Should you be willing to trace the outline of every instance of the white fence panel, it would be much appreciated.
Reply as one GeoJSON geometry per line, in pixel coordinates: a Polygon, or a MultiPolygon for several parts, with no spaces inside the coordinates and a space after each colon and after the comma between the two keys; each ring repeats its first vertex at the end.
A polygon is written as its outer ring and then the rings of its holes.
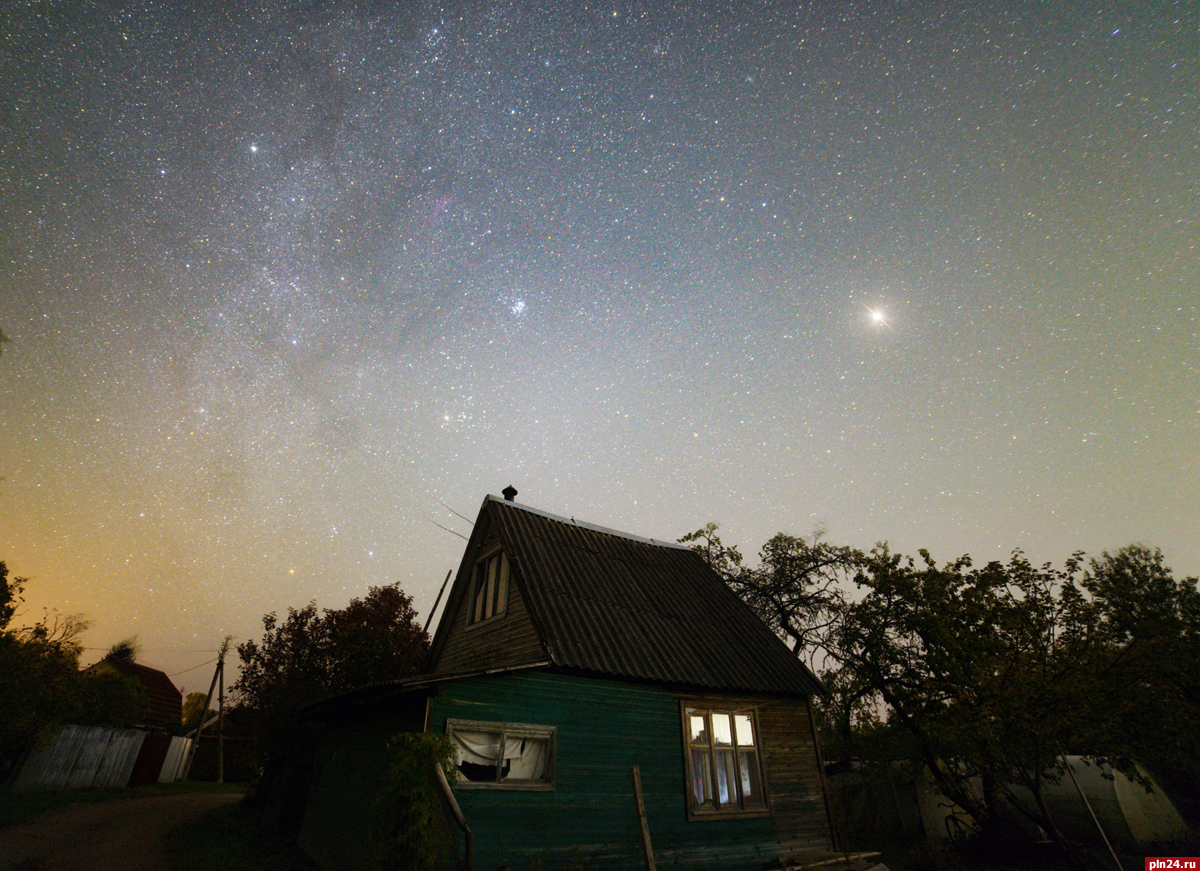
{"type": "Polygon", "coordinates": [[[115,786],[122,787],[128,784],[131,775],[147,733],[142,731],[112,730],[107,738],[105,752],[100,756],[92,786],[115,786]]]}
{"type": "Polygon", "coordinates": [[[172,782],[179,779],[182,772],[181,768],[193,739],[180,736],[173,736],[164,761],[159,778],[159,782],[172,782]]]}
{"type": "Polygon", "coordinates": [[[55,789],[113,786],[123,787],[127,784],[146,734],[142,731],[69,725],[63,727],[55,739],[31,752],[16,779],[13,788],[18,790],[55,789]]]}

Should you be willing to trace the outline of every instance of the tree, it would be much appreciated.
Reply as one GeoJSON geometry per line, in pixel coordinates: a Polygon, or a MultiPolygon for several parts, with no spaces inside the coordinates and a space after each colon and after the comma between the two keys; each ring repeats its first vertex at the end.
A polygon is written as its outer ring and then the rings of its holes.
{"type": "Polygon", "coordinates": [[[20,577],[13,577],[10,581],[8,568],[4,562],[0,560],[0,632],[5,632],[23,600],[24,585],[29,579],[20,577]]]}
{"type": "Polygon", "coordinates": [[[248,641],[236,647],[242,664],[239,678],[231,687],[239,702],[251,711],[260,756],[265,759],[292,739],[296,729],[296,714],[302,707],[329,695],[379,681],[397,679],[414,674],[423,663],[430,640],[417,621],[410,597],[395,584],[370,588],[365,598],[352,600],[344,610],[327,609],[320,615],[314,602],[298,610],[290,608],[284,621],[273,612],[263,616],[264,635],[261,642],[248,641]]]}
{"type": "Polygon", "coordinates": [[[40,738],[46,735],[56,726],[69,720],[71,688],[78,679],[78,649],[67,645],[53,643],[37,637],[25,637],[15,632],[7,631],[0,634],[0,711],[4,712],[0,719],[0,780],[40,738]]]}
{"type": "Polygon", "coordinates": [[[89,624],[79,616],[47,611],[41,620],[30,626],[13,628],[12,622],[18,615],[26,578],[10,577],[5,563],[0,560],[0,713],[0,782],[35,744],[62,724],[99,725],[125,725],[138,719],[148,704],[138,681],[118,675],[80,674],[81,637],[89,624]]]}
{"type": "Polygon", "coordinates": [[[745,567],[738,547],[725,547],[717,535],[718,525],[710,523],[704,527],[679,539],[680,543],[690,544],[744,601],[778,634],[787,641],[798,656],[806,656],[811,667],[825,656],[828,635],[836,625],[844,604],[843,593],[863,559],[863,554],[848,547],[836,546],[820,540],[820,531],[813,534],[811,540],[779,532],[759,550],[760,565],[756,568],[745,567]]]}
{"type": "Polygon", "coordinates": [[[184,699],[182,707],[182,727],[185,734],[192,732],[200,725],[217,715],[216,711],[204,706],[209,697],[203,692],[192,692],[184,699]]]}
{"type": "Polygon", "coordinates": [[[893,553],[884,543],[868,553],[778,534],[762,548],[760,568],[745,568],[736,547],[723,546],[712,523],[685,538],[795,651],[827,665],[821,676],[830,694],[817,702],[816,719],[827,747],[842,757],[899,754],[926,764],[943,794],[967,811],[981,830],[998,826],[1008,808],[1033,821],[1068,849],[1045,806],[1044,787],[1064,776],[1067,753],[1108,764],[1141,781],[1135,761],[1171,772],[1193,788],[1200,784],[1200,745],[1194,725],[1200,717],[1200,594],[1195,577],[1176,582],[1159,551],[1135,544],[1088,562],[1077,552],[1060,568],[1034,565],[1018,550],[1009,560],[975,568],[969,555],[939,566],[924,549],[916,559],[893,553]],[[848,595],[851,579],[863,595],[848,595]]]}
{"type": "Polygon", "coordinates": [[[373,834],[376,867],[383,871],[402,869],[413,871],[446,867],[445,859],[455,853],[444,809],[445,800],[435,778],[434,767],[439,767],[448,784],[455,785],[459,773],[455,765],[455,749],[445,734],[426,733],[399,733],[388,741],[385,774],[378,801],[380,809],[373,834]]]}
{"type": "Polygon", "coordinates": [[[113,672],[89,670],[78,673],[65,700],[63,722],[79,725],[101,725],[123,727],[127,728],[142,722],[149,710],[149,700],[141,683],[132,677],[113,672]]]}
{"type": "MultiPolygon", "coordinates": [[[[1117,670],[1127,692],[1126,703],[1113,710],[1113,732],[1129,740],[1124,747],[1109,748],[1108,754],[1137,760],[1188,780],[1193,790],[1200,793],[1200,741],[1195,727],[1200,711],[1200,675],[1195,668],[1200,659],[1200,593],[1196,577],[1176,581],[1160,550],[1133,543],[1112,554],[1106,552],[1091,561],[1081,583],[1091,597],[1096,613],[1097,632],[1102,634],[1105,646],[1120,656],[1117,670]]],[[[1103,756],[1106,745],[1099,742],[1094,752],[1103,756]]],[[[1084,734],[1080,744],[1092,739],[1084,734]]]]}
{"type": "Polygon", "coordinates": [[[703,527],[678,539],[678,543],[691,545],[690,549],[701,556],[709,566],[729,584],[735,581],[742,571],[743,556],[736,546],[726,547],[717,534],[719,527],[717,523],[709,522],[703,527]]]}
{"type": "Polygon", "coordinates": [[[886,709],[879,701],[878,694],[850,669],[839,667],[835,664],[818,673],[827,694],[814,701],[813,714],[820,741],[821,754],[824,762],[848,762],[855,759],[886,762],[913,757],[911,741],[886,718],[886,709]]]}
{"type": "Polygon", "coordinates": [[[1034,822],[1070,852],[1044,802],[1045,786],[1063,777],[1066,753],[1109,764],[1140,780],[1134,762],[1162,754],[1160,743],[1176,749],[1172,756],[1181,763],[1197,746],[1185,724],[1200,712],[1194,704],[1188,710],[1170,693],[1190,680],[1184,664],[1195,651],[1188,639],[1200,636],[1194,579],[1176,585],[1156,554],[1134,545],[1085,567],[1080,553],[1058,568],[1032,565],[1018,550],[1005,565],[996,561],[975,569],[968,556],[940,566],[923,550],[920,563],[878,546],[870,555],[855,579],[866,595],[847,605],[832,647],[843,668],[885,702],[891,721],[911,736],[916,756],[928,766],[942,793],[967,811],[982,830],[994,826],[1008,807],[1034,822]],[[1168,720],[1156,733],[1143,720],[1168,720]],[[1166,717],[1172,700],[1183,716],[1166,717]]]}
{"type": "Polygon", "coordinates": [[[1028,581],[1023,595],[1012,595],[1008,570],[996,563],[974,572],[967,557],[939,567],[924,550],[921,564],[879,546],[872,553],[855,580],[868,592],[860,601],[848,605],[834,647],[844,669],[886,703],[892,721],[913,736],[916,756],[927,765],[942,792],[983,824],[992,818],[1001,788],[1027,767],[1034,773],[1029,785],[1040,796],[1040,779],[1062,750],[1058,743],[1046,746],[1046,720],[1059,706],[1043,692],[1054,688],[1041,679],[1053,671],[1040,595],[1053,580],[1034,576],[1019,554],[1011,565],[1014,577],[1028,581]],[[1015,739],[1024,751],[1029,736],[1035,736],[1031,766],[1003,764],[1018,749],[1007,744],[1015,739]],[[978,797],[971,783],[975,777],[983,777],[984,795],[978,797]],[[1040,694],[1039,705],[1027,707],[1040,694]],[[1026,696],[1022,711],[1018,696],[1026,696]]]}
{"type": "Polygon", "coordinates": [[[105,659],[130,661],[131,662],[135,660],[140,652],[140,647],[137,636],[132,636],[114,643],[106,654],[105,659]]]}
{"type": "Polygon", "coordinates": [[[18,615],[26,578],[10,577],[6,564],[0,560],[0,709],[4,714],[0,719],[0,779],[40,737],[65,719],[70,710],[71,690],[78,676],[78,660],[81,650],[77,639],[87,625],[77,617],[56,617],[27,628],[12,628],[12,621],[18,615]]]}

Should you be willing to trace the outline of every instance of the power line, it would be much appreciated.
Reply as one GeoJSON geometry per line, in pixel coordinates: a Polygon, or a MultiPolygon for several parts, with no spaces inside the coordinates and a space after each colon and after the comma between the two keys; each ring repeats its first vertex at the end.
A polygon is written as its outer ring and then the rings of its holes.
{"type": "Polygon", "coordinates": [[[465,540],[469,540],[467,537],[432,520],[433,519],[426,518],[432,523],[442,529],[465,540]]]}
{"type": "MultiPolygon", "coordinates": [[[[138,653],[157,653],[161,652],[170,653],[210,653],[214,652],[212,648],[194,649],[160,648],[144,648],[138,647],[138,653]]],[[[93,651],[102,650],[106,651],[111,649],[111,645],[107,647],[83,647],[79,649],[93,651]]]]}
{"type": "Polygon", "coordinates": [[[434,498],[436,501],[449,511],[465,521],[470,525],[473,526],[473,521],[451,508],[439,499],[434,498]]]}
{"type": "Polygon", "coordinates": [[[171,677],[189,672],[198,669],[217,660],[219,657],[215,657],[200,664],[181,671],[169,674],[168,677],[171,677]]]}

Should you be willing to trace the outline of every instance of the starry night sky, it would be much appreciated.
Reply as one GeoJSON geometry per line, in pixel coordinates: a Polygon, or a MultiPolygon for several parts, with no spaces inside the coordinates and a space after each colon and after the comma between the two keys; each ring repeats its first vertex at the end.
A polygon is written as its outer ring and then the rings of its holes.
{"type": "MultiPolygon", "coordinates": [[[[137,633],[145,662],[175,672],[206,661],[224,634],[257,638],[262,613],[307,603],[339,608],[372,585],[400,581],[424,615],[465,543],[436,524],[467,534],[479,501],[513,483],[526,505],[669,541],[711,520],[750,555],[772,534],[825,528],[828,541],[993,560],[1020,546],[1039,562],[1141,541],[1162,547],[1177,575],[1200,573],[1200,122],[1199,7],[1192,2],[1092,3],[682,2],[186,3],[7,2],[0,17],[0,330],[0,556],[28,585],[29,618],[48,606],[89,616],[93,649],[137,633]]],[[[174,678],[187,690],[204,690],[210,672],[200,668],[174,678]]]]}

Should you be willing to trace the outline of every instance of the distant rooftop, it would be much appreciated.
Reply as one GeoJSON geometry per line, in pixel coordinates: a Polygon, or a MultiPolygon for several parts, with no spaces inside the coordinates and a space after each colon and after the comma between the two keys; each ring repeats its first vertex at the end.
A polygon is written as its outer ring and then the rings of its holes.
{"type": "Polygon", "coordinates": [[[182,720],[182,694],[163,671],[125,659],[107,657],[87,668],[88,671],[95,670],[110,669],[118,673],[138,680],[146,694],[149,702],[149,711],[141,725],[157,727],[178,727],[182,720]]]}

